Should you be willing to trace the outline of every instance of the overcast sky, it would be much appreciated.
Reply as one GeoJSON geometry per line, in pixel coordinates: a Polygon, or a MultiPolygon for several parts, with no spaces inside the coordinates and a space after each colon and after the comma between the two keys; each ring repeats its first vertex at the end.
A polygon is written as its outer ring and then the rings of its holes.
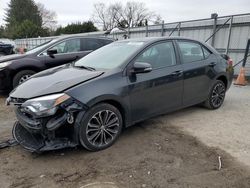
{"type": "MultiPolygon", "coordinates": [[[[246,13],[250,12],[250,0],[144,0],[140,2],[145,2],[146,6],[151,10],[161,15],[162,19],[166,22],[181,21],[192,19],[206,18],[210,17],[211,13],[217,12],[221,16],[233,14],[246,13]]],[[[90,20],[93,12],[93,4],[99,2],[105,2],[105,4],[111,3],[115,1],[113,0],[74,0],[36,0],[34,1],[43,3],[46,7],[48,9],[56,11],[57,15],[57,20],[59,25],[65,25],[72,22],[81,21],[86,21],[90,20]]],[[[4,23],[3,19],[5,10],[9,1],[10,0],[0,0],[0,25],[4,23]]],[[[123,4],[130,0],[122,0],[123,4]]]]}

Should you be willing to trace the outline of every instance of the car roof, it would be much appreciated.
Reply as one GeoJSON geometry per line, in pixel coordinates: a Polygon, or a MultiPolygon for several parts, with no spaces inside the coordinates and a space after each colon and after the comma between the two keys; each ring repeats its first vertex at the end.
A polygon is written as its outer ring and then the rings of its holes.
{"type": "Polygon", "coordinates": [[[162,40],[170,39],[175,40],[188,40],[197,41],[197,40],[185,37],[168,37],[162,36],[164,37],[149,37],[139,38],[127,39],[121,40],[119,41],[124,41],[139,42],[154,42],[162,40]]]}
{"type": "Polygon", "coordinates": [[[105,40],[109,40],[114,41],[114,39],[112,38],[104,37],[100,36],[96,36],[92,35],[94,36],[89,36],[82,34],[73,34],[75,35],[69,34],[71,35],[62,35],[57,37],[56,39],[59,40],[67,39],[72,38],[80,38],[78,37],[84,38],[99,39],[105,40]]]}
{"type": "Polygon", "coordinates": [[[124,41],[131,42],[144,42],[145,44],[146,45],[156,42],[164,40],[187,40],[191,41],[198,42],[203,45],[207,47],[208,49],[214,53],[215,53],[219,54],[218,53],[214,48],[207,43],[205,43],[201,41],[186,37],[178,37],[180,36],[168,37],[165,36],[161,37],[148,37],[140,38],[126,39],[117,41],[114,43],[121,42],[126,42],[124,41]]]}

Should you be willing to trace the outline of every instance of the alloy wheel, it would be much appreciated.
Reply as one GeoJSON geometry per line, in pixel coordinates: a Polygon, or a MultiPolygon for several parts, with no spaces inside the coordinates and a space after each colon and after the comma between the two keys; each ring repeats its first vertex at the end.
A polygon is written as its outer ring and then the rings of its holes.
{"type": "Polygon", "coordinates": [[[221,83],[219,83],[215,85],[212,92],[211,101],[212,105],[217,108],[217,107],[221,106],[224,100],[225,94],[225,86],[221,83]]]}
{"type": "Polygon", "coordinates": [[[102,147],[107,145],[113,141],[116,137],[119,132],[120,123],[117,114],[110,110],[103,110],[94,114],[90,119],[87,125],[87,127],[86,132],[88,141],[94,146],[98,147],[102,147]]]}

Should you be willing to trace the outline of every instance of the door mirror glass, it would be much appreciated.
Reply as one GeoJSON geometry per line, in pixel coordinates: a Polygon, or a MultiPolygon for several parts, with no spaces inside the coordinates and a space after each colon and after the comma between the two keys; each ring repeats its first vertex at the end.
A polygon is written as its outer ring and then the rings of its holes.
{"type": "Polygon", "coordinates": [[[49,56],[54,58],[54,55],[57,54],[57,50],[55,49],[50,49],[46,51],[48,52],[47,53],[49,56]]]}
{"type": "Polygon", "coordinates": [[[139,73],[147,73],[152,71],[152,67],[151,64],[143,62],[135,62],[132,70],[132,73],[138,74],[139,73]]]}

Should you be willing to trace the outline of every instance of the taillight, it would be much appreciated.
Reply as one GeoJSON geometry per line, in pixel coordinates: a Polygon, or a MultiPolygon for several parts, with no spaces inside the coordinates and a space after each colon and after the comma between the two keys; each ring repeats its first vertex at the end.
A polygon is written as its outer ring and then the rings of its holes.
{"type": "Polygon", "coordinates": [[[233,66],[233,60],[226,54],[220,54],[222,58],[224,58],[227,62],[228,66],[233,66]]]}

